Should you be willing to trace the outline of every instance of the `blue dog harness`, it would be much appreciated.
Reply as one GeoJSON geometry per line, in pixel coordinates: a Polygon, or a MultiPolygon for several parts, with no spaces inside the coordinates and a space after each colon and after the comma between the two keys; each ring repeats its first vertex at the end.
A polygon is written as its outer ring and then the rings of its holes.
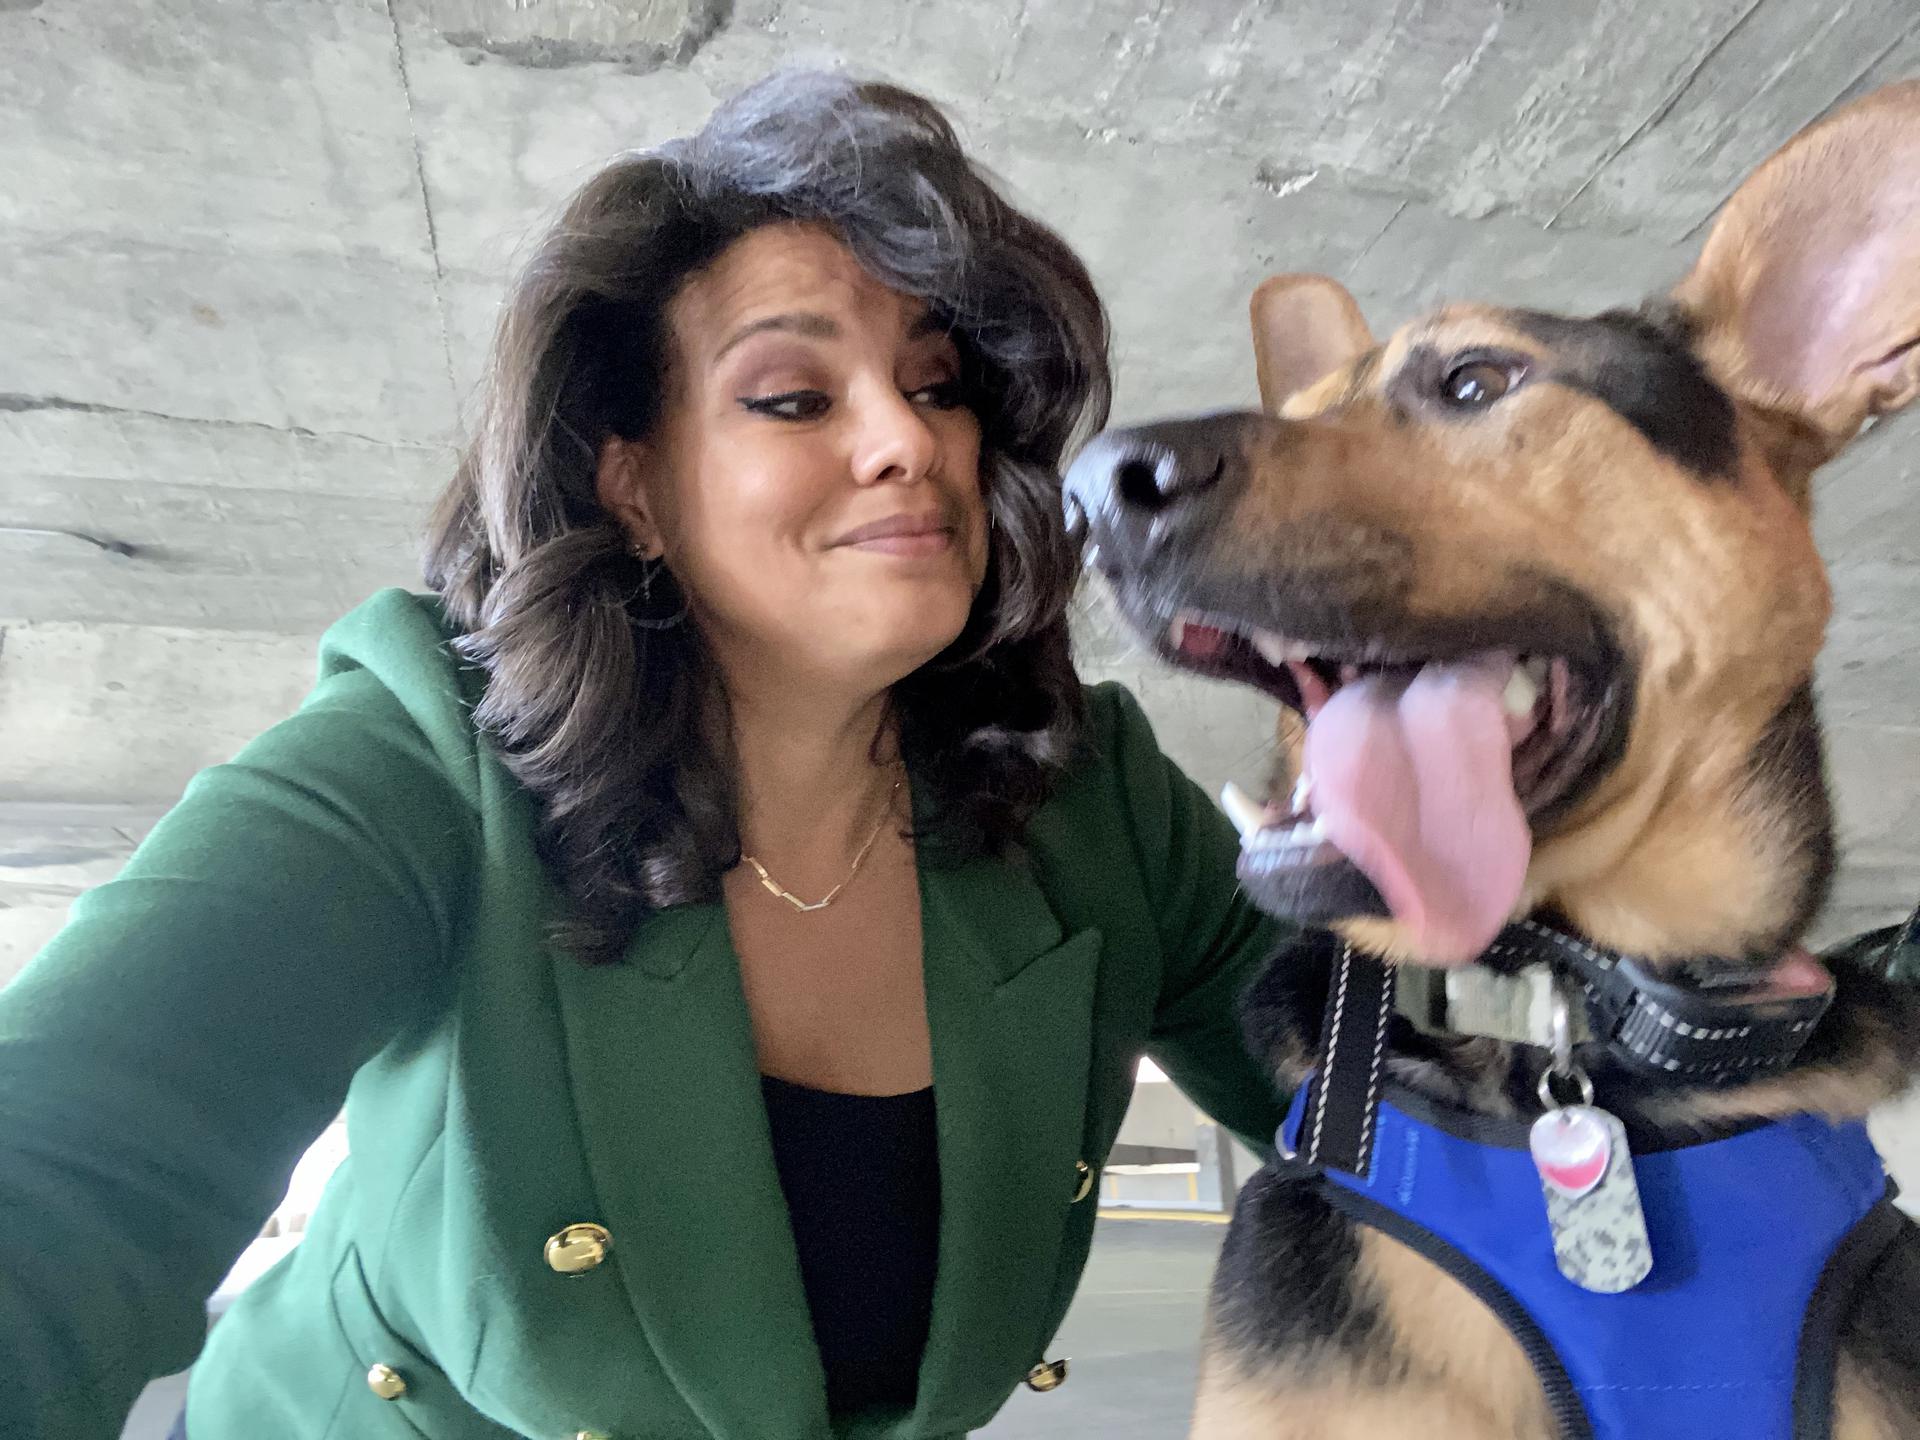
{"type": "Polygon", "coordinates": [[[1597,1295],[1570,1282],[1556,1268],[1540,1181],[1527,1147],[1527,1125],[1447,1109],[1389,1084],[1380,1100],[1369,1163],[1361,1176],[1295,1161],[1311,1084],[1301,1085],[1279,1135],[1281,1177],[1314,1185],[1345,1217],[1401,1241],[1460,1281],[1498,1316],[1528,1356],[1568,1440],[1828,1440],[1839,1327],[1854,1287],[1906,1221],[1891,1205],[1893,1190],[1864,1127],[1802,1116],[1702,1142],[1638,1151],[1632,1156],[1653,1255],[1652,1274],[1625,1293],[1597,1295]]]}

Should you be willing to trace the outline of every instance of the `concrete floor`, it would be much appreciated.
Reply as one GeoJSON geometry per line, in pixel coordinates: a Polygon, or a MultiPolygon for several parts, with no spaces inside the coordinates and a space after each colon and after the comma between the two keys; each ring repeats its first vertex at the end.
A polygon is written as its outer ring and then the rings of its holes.
{"type": "MultiPolygon", "coordinates": [[[[1101,1222],[1082,1287],[1050,1354],[1071,1357],[1069,1381],[1045,1396],[1020,1388],[996,1420],[978,1435],[988,1440],[1054,1440],[1061,1435],[1100,1436],[1104,1440],[1165,1440],[1185,1434],[1195,1381],[1196,1350],[1205,1291],[1225,1228],[1218,1223],[1116,1219],[1101,1222]]],[[[163,1440],[185,1397],[184,1375],[150,1385],[129,1419],[122,1440],[163,1440]]]]}
{"type": "Polygon", "coordinates": [[[185,1401],[187,1375],[183,1373],[154,1382],[146,1388],[129,1417],[121,1440],[164,1440],[185,1401]]]}
{"type": "Polygon", "coordinates": [[[1069,1383],[1044,1396],[1020,1387],[994,1422],[977,1434],[987,1440],[1056,1440],[1062,1436],[1097,1436],[1104,1440],[1172,1440],[1186,1434],[1196,1379],[1197,1349],[1205,1294],[1226,1226],[1195,1221],[1110,1220],[1101,1222],[1082,1287],[1049,1355],[1071,1357],[1069,1383]]]}

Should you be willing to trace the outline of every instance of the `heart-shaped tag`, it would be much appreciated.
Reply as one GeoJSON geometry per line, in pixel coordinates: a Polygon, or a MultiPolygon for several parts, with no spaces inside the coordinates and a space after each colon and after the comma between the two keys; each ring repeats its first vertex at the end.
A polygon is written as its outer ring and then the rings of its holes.
{"type": "Polygon", "coordinates": [[[1606,1174],[1611,1156],[1611,1133],[1590,1107],[1574,1106],[1546,1112],[1535,1121],[1530,1132],[1530,1152],[1542,1181],[1572,1199],[1582,1198],[1597,1187],[1606,1174]]]}

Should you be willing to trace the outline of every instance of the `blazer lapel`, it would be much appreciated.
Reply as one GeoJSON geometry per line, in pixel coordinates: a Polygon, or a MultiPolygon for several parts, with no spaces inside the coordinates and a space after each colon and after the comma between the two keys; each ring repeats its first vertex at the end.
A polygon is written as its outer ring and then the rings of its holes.
{"type": "MultiPolygon", "coordinates": [[[[587,968],[566,957],[555,965],[574,1099],[615,1265],[655,1354],[707,1428],[719,1437],[779,1440],[830,1436],[825,1389],[768,1130],[748,1012],[722,906],[672,909],[644,925],[621,964],[587,968]]],[[[924,977],[933,1050],[941,1196],[938,1272],[913,1428],[936,1433],[974,1420],[985,1403],[980,1377],[1024,1373],[1047,1338],[1038,1332],[1057,1279],[1061,1244],[1079,1176],[1100,934],[1090,930],[1066,938],[1038,886],[1018,865],[979,861],[920,871],[924,977]]]]}
{"type": "Polygon", "coordinates": [[[924,965],[932,1041],[941,1179],[941,1214],[938,1265],[928,1349],[921,1369],[916,1428],[924,1432],[979,1420],[983,1376],[1024,1373],[1047,1338],[1038,1331],[1057,1276],[1060,1246],[1077,1185],[1090,1057],[1094,988],[1100,953],[1100,934],[1087,930],[1067,939],[1036,883],[1017,865],[981,861],[950,869],[923,868],[921,875],[924,965]]]}
{"type": "Polygon", "coordinates": [[[706,1428],[717,1436],[804,1440],[830,1435],[824,1383],[770,1140],[750,1022],[722,906],[668,910],[642,926],[624,963],[589,968],[563,958],[557,972],[572,1080],[589,1166],[613,1243],[610,1255],[657,1357],[706,1428]]]}

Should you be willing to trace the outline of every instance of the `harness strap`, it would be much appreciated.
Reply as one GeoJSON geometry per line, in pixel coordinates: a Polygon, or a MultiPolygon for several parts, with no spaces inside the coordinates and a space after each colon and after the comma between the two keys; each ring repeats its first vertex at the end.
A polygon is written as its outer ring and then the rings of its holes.
{"type": "Polygon", "coordinates": [[[1334,969],[1324,1020],[1322,1062],[1314,1078],[1300,1135],[1306,1163],[1363,1176],[1370,1169],[1382,1083],[1388,1026],[1394,1008],[1395,968],[1344,943],[1334,969]]]}
{"type": "MultiPolygon", "coordinates": [[[[1466,1111],[1383,1082],[1367,1175],[1282,1162],[1273,1171],[1283,1183],[1308,1185],[1345,1219],[1400,1241],[1461,1283],[1494,1314],[1521,1347],[1546,1393],[1558,1440],[1647,1440],[1651,1437],[1741,1436],[1745,1440],[1829,1440],[1837,1340],[1859,1286],[1907,1227],[1863,1125],[1801,1115],[1709,1139],[1677,1131],[1634,1156],[1656,1269],[1647,1283],[1620,1294],[1598,1294],[1569,1283],[1557,1267],[1525,1122],[1466,1111]]],[[[1314,1095],[1303,1085],[1277,1138],[1283,1156],[1306,1148],[1314,1095]]]]}

